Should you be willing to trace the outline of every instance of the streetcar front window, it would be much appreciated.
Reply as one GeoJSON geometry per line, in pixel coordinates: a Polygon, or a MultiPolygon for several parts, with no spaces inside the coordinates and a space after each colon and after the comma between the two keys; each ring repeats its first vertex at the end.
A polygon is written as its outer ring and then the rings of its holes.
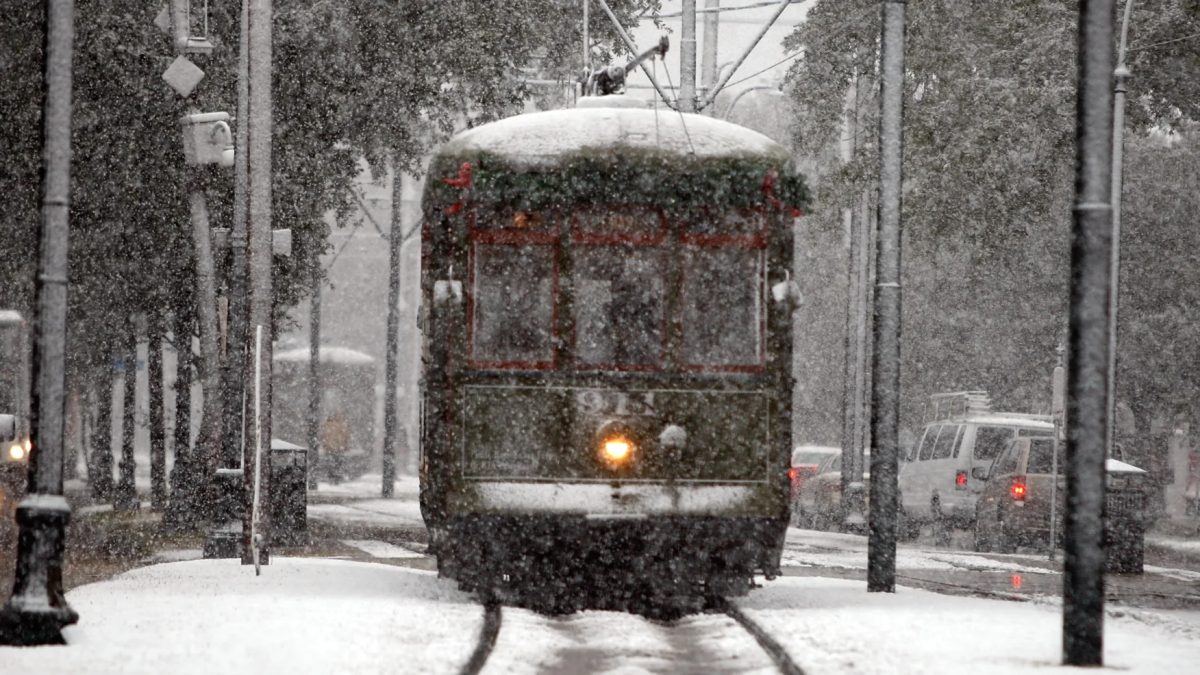
{"type": "Polygon", "coordinates": [[[555,275],[554,247],[545,245],[477,244],[474,248],[474,283],[472,321],[472,359],[485,364],[506,367],[541,366],[553,362],[554,279],[555,275]]]}
{"type": "Polygon", "coordinates": [[[662,361],[664,319],[664,280],[665,258],[660,250],[653,248],[638,248],[627,246],[597,246],[577,248],[573,273],[575,296],[573,307],[575,326],[575,357],[581,363],[590,366],[613,366],[650,367],[662,361]]]}
{"type": "Polygon", "coordinates": [[[762,270],[763,250],[751,248],[717,248],[685,247],[683,256],[684,280],[682,291],[683,322],[682,359],[685,365],[696,367],[712,366],[719,367],[756,366],[760,364],[762,351],[762,270]]]}
{"type": "Polygon", "coordinates": [[[634,369],[654,369],[662,364],[665,332],[665,296],[667,261],[663,244],[666,234],[666,221],[656,208],[633,205],[580,208],[573,216],[574,259],[572,277],[574,292],[573,312],[576,362],[585,367],[607,367],[634,369]]]}

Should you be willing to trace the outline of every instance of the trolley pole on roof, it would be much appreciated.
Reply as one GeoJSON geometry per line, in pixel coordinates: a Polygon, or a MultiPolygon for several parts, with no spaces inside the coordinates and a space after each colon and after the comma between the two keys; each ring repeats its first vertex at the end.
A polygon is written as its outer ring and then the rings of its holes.
{"type": "Polygon", "coordinates": [[[71,100],[74,4],[72,0],[50,0],[44,4],[45,18],[42,119],[41,215],[35,313],[32,321],[36,338],[33,347],[32,370],[31,443],[27,495],[17,507],[16,519],[20,529],[12,595],[0,612],[0,645],[28,646],[66,643],[60,629],[77,621],[79,616],[68,604],[63,594],[62,573],[66,525],[71,511],[63,495],[64,431],[64,403],[72,104],[71,100]]]}
{"type": "Polygon", "coordinates": [[[1063,584],[1063,664],[1096,667],[1103,664],[1105,448],[1107,437],[1108,332],[1112,222],[1111,182],[1113,138],[1112,73],[1113,25],[1114,0],[1086,0],[1080,4],[1079,17],[1075,200],[1071,238],[1071,275],[1067,372],[1067,468],[1063,584]]]}
{"type": "Polygon", "coordinates": [[[879,219],[877,253],[877,287],[875,297],[874,339],[871,418],[871,435],[876,449],[871,453],[868,555],[868,592],[895,592],[895,582],[898,442],[901,289],[900,285],[901,233],[902,137],[905,25],[906,0],[887,0],[882,3],[879,219]]]}

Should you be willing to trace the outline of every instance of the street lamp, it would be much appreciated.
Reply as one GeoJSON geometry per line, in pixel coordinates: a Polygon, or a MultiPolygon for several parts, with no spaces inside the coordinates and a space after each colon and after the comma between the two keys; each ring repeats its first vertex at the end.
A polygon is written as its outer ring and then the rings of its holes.
{"type": "Polygon", "coordinates": [[[44,4],[46,34],[43,67],[41,210],[38,271],[36,278],[35,340],[32,360],[31,435],[28,494],[17,507],[16,519],[20,529],[12,595],[0,612],[0,645],[31,645],[64,644],[61,628],[77,621],[79,617],[64,598],[62,578],[66,526],[71,511],[63,495],[64,441],[64,396],[70,184],[72,59],[74,8],[72,0],[51,0],[44,4]]]}

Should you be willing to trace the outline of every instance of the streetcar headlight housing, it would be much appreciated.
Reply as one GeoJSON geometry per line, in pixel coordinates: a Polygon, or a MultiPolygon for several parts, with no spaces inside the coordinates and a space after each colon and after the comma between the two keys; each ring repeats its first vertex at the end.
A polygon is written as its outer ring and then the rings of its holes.
{"type": "Polygon", "coordinates": [[[26,457],[27,449],[19,442],[12,444],[8,449],[8,454],[11,459],[17,461],[23,460],[26,457]]]}

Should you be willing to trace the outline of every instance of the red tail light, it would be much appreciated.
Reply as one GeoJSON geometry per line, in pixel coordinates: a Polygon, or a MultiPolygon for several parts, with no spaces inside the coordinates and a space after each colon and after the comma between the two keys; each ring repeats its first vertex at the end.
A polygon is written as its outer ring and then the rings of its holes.
{"type": "Polygon", "coordinates": [[[788,476],[790,481],[796,481],[799,476],[799,468],[793,467],[788,469],[788,476]]]}
{"type": "Polygon", "coordinates": [[[955,477],[955,485],[956,489],[966,489],[968,484],[968,475],[966,471],[957,471],[955,477]]]}
{"type": "Polygon", "coordinates": [[[1010,494],[1013,499],[1017,501],[1024,501],[1027,495],[1027,484],[1024,476],[1015,476],[1010,486],[1010,494]]]}

